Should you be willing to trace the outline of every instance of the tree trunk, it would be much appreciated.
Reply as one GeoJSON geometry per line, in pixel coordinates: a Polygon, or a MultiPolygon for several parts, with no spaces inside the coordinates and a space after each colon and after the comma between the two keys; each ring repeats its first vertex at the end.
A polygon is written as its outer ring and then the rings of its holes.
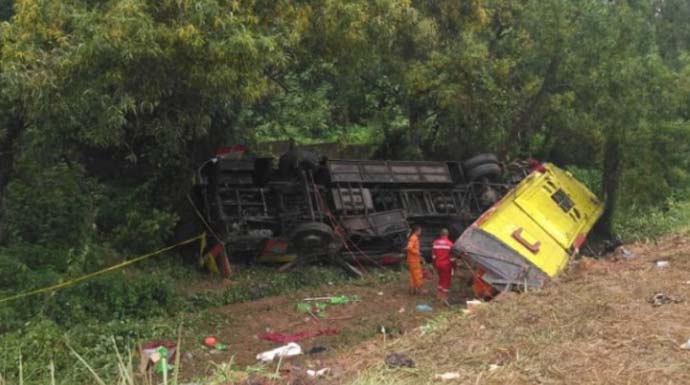
{"type": "MultiPolygon", "coordinates": [[[[3,209],[2,210],[5,189],[10,182],[14,166],[15,154],[15,145],[21,133],[26,127],[24,121],[20,119],[17,119],[9,123],[5,137],[0,142],[0,224],[2,223],[3,209]]],[[[5,234],[3,233],[2,226],[0,226],[0,244],[5,243],[5,234]]]]}
{"type": "Polygon", "coordinates": [[[422,129],[422,118],[423,114],[422,109],[418,104],[413,101],[408,104],[409,133],[409,145],[415,154],[415,158],[419,158],[421,154],[422,150],[422,138],[423,134],[422,129]]]}
{"type": "Polygon", "coordinates": [[[614,237],[613,230],[613,219],[617,203],[621,172],[620,145],[620,138],[613,133],[608,135],[605,142],[602,187],[605,203],[604,212],[597,225],[598,231],[603,235],[610,238],[614,237]]]}
{"type": "Polygon", "coordinates": [[[9,183],[14,164],[14,146],[23,128],[25,128],[25,124],[20,120],[15,120],[9,124],[5,137],[0,142],[0,202],[4,194],[4,190],[8,183],[9,183]]]}
{"type": "Polygon", "coordinates": [[[551,59],[545,74],[544,79],[538,91],[529,101],[526,106],[517,117],[510,128],[508,138],[503,147],[502,152],[504,156],[509,152],[509,148],[516,143],[522,147],[526,144],[526,136],[524,135],[533,125],[540,109],[549,94],[556,83],[558,70],[561,62],[560,54],[556,53],[551,59]]]}

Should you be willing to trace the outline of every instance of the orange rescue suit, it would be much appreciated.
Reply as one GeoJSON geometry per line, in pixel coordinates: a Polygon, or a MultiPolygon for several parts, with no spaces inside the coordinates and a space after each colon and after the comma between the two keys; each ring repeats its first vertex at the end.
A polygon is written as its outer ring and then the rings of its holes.
{"type": "Polygon", "coordinates": [[[419,242],[419,238],[417,234],[412,234],[409,238],[407,246],[407,259],[409,274],[409,284],[411,288],[421,288],[423,285],[423,276],[421,262],[421,258],[419,242]]]}

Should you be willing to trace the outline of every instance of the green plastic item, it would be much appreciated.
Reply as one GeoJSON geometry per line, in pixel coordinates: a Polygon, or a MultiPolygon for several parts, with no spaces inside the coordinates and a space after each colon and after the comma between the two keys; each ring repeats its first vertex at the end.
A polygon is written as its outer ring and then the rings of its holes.
{"type": "Polygon", "coordinates": [[[228,350],[228,345],[226,344],[221,343],[217,343],[214,347],[214,349],[218,350],[222,350],[223,351],[228,350]]]}
{"type": "Polygon", "coordinates": [[[352,302],[359,302],[360,298],[357,296],[353,296],[349,297],[345,295],[340,295],[342,296],[335,296],[330,298],[329,303],[334,304],[348,304],[352,302]]]}
{"type": "Polygon", "coordinates": [[[173,365],[169,365],[167,361],[168,355],[168,349],[163,346],[161,346],[157,348],[157,352],[159,353],[161,358],[160,359],[156,365],[156,373],[160,374],[169,371],[173,369],[173,365]]]}

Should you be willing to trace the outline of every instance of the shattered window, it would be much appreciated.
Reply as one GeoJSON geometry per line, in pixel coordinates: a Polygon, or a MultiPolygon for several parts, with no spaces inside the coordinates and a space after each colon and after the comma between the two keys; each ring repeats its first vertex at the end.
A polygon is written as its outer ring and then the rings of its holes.
{"type": "Polygon", "coordinates": [[[569,212],[574,206],[573,201],[569,197],[562,189],[558,189],[551,197],[559,206],[565,213],[569,212]]]}

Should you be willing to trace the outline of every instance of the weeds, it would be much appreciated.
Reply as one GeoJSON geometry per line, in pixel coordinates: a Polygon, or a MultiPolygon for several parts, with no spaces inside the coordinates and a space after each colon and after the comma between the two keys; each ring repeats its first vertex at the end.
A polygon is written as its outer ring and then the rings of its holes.
{"type": "Polygon", "coordinates": [[[635,241],[655,239],[667,234],[674,232],[682,232],[687,231],[690,227],[690,201],[677,201],[673,199],[668,199],[662,207],[658,207],[646,209],[641,209],[633,207],[620,212],[615,219],[614,225],[617,231],[623,236],[626,241],[635,241]]]}
{"type": "MultiPolygon", "coordinates": [[[[85,287],[75,287],[68,292],[54,294],[62,299],[50,296],[37,300],[33,314],[38,313],[36,317],[20,323],[0,334],[0,369],[0,385],[20,383],[28,385],[47,383],[51,378],[56,378],[56,385],[97,384],[139,385],[142,380],[125,376],[131,364],[131,346],[137,346],[143,341],[177,338],[178,346],[188,337],[198,334],[197,325],[214,323],[225,324],[229,319],[204,310],[232,303],[249,301],[272,295],[286,295],[300,290],[349,281],[341,269],[330,267],[308,267],[288,273],[277,273],[273,267],[254,267],[236,272],[232,279],[232,285],[218,292],[187,293],[183,290],[169,292],[172,282],[164,282],[164,286],[158,286],[167,274],[167,269],[181,269],[180,266],[167,265],[144,278],[144,283],[136,284],[142,275],[127,273],[96,284],[98,291],[85,287]],[[108,314],[107,305],[95,303],[95,299],[112,303],[112,307],[129,306],[131,311],[108,314]],[[155,302],[156,295],[146,292],[164,287],[171,301],[155,302]],[[66,323],[64,318],[52,319],[50,310],[58,304],[64,307],[60,314],[73,317],[66,323]],[[184,313],[185,331],[180,328],[181,320],[170,316],[173,312],[184,313]],[[110,281],[117,287],[128,286],[124,291],[106,292],[110,281]],[[18,358],[21,351],[22,369],[18,368],[18,358]],[[122,298],[116,297],[130,292],[122,298]],[[97,372],[98,380],[92,371],[97,372]],[[106,321],[107,313],[111,319],[106,321]]],[[[236,379],[250,374],[268,377],[273,373],[261,373],[262,368],[249,368],[244,372],[225,364],[213,368],[220,380],[228,372],[236,379]]],[[[365,279],[353,282],[365,285],[389,282],[397,276],[394,271],[372,269],[365,279]]],[[[188,270],[179,279],[179,286],[186,288],[200,286],[215,278],[188,270]]],[[[172,383],[179,381],[177,369],[169,378],[172,383]]],[[[12,316],[5,307],[1,311],[3,320],[12,316]]],[[[174,366],[179,369],[181,356],[177,354],[174,366]]],[[[26,303],[18,304],[16,308],[27,307],[26,303]]]]}

